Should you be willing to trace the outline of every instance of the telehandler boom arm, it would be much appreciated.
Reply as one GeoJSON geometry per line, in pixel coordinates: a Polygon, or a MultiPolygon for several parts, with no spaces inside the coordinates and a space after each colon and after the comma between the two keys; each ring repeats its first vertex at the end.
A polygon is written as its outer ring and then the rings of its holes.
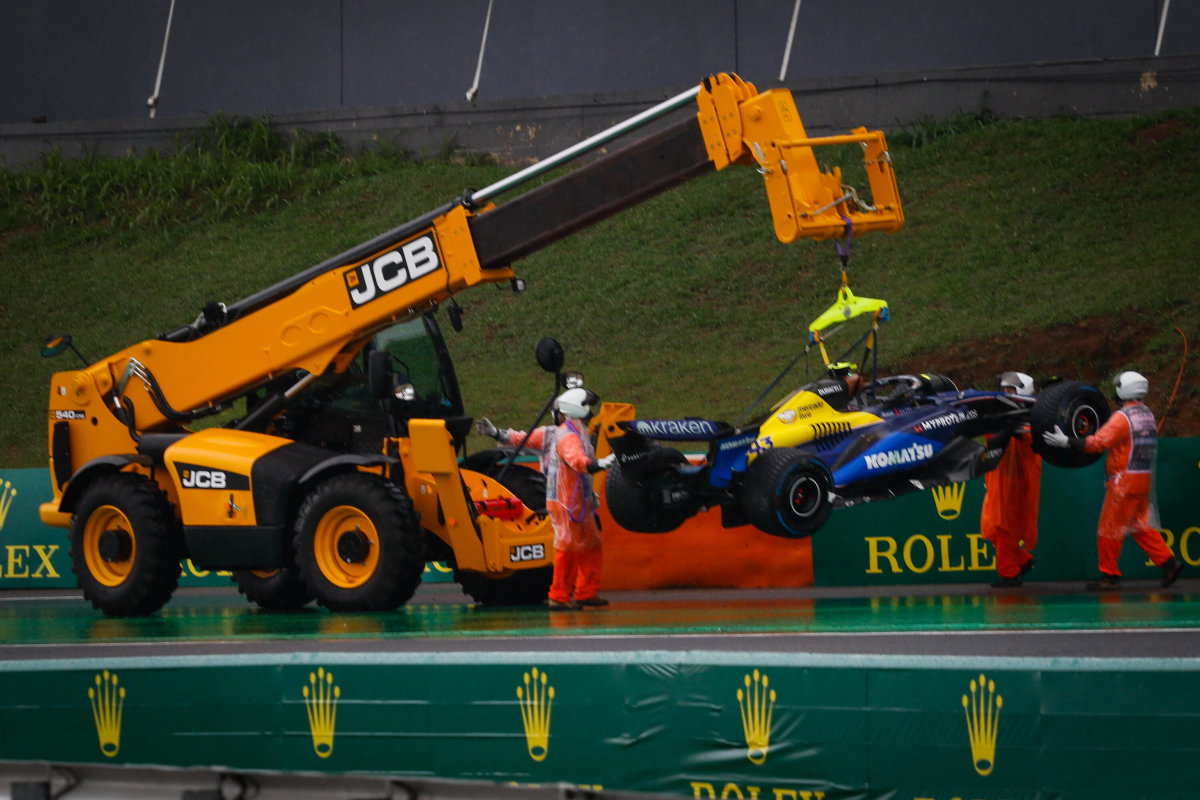
{"type": "MultiPolygon", "coordinates": [[[[849,221],[855,234],[901,229],[904,218],[884,134],[859,128],[847,136],[808,138],[790,93],[782,88],[763,92],[733,75],[721,74],[633,119],[482,190],[464,196],[226,308],[210,305],[202,319],[111,355],[78,372],[56,374],[51,391],[50,440],[56,497],[78,467],[98,457],[130,451],[136,433],[179,430],[187,420],[208,414],[279,377],[307,372],[307,378],[345,369],[372,335],[396,322],[415,317],[470,286],[513,279],[512,263],[578,230],[706,172],[737,164],[757,167],[762,173],[777,237],[785,243],[799,238],[826,239],[842,235],[849,221]],[[494,208],[491,198],[693,100],[698,113],[494,208]],[[815,145],[862,144],[873,206],[842,185],[840,169],[822,173],[812,152],[815,145]],[[56,434],[56,423],[66,420],[70,428],[56,434]]],[[[281,391],[257,410],[258,423],[288,402],[281,391]]]]}

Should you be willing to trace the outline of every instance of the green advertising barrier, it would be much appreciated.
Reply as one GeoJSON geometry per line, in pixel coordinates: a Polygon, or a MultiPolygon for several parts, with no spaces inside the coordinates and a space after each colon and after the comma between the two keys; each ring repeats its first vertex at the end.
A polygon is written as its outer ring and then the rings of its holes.
{"type": "MultiPolygon", "coordinates": [[[[979,524],[985,490],[982,477],[968,483],[911,493],[892,501],[862,505],[834,512],[825,526],[812,539],[815,584],[825,586],[993,582],[997,578],[993,546],[981,538],[979,524]]],[[[1036,564],[1025,580],[1042,581],[1083,580],[1099,576],[1096,531],[1104,493],[1104,459],[1084,469],[1068,470],[1043,465],[1036,564]]],[[[1160,440],[1156,477],[1158,502],[1166,543],[1186,566],[1184,576],[1200,574],[1200,437],[1160,440]]],[[[1119,564],[1125,578],[1157,578],[1162,576],[1132,539],[1126,541],[1119,564]]]]}
{"type": "MultiPolygon", "coordinates": [[[[826,526],[812,538],[815,584],[823,586],[961,583],[989,583],[996,578],[993,547],[980,536],[979,519],[985,492],[982,478],[968,483],[913,493],[889,502],[869,504],[834,512],[826,526]]],[[[1096,526],[1104,494],[1104,460],[1084,469],[1072,471],[1043,466],[1036,566],[1026,580],[1082,580],[1097,576],[1096,526]]],[[[37,505],[52,498],[48,469],[0,470],[0,588],[74,587],[64,531],[42,525],[37,505]]],[[[1200,574],[1200,495],[1200,437],[1161,440],[1157,470],[1157,496],[1167,544],[1189,569],[1183,574],[1200,574]]],[[[1126,542],[1119,565],[1126,578],[1153,578],[1161,575],[1134,542],[1126,542]]],[[[186,561],[182,566],[181,585],[227,585],[228,574],[202,572],[186,561]]],[[[429,564],[423,580],[433,582],[453,580],[444,564],[429,564]]]]}
{"type": "MultiPolygon", "coordinates": [[[[0,589],[23,588],[73,588],[77,586],[69,558],[67,532],[63,529],[46,526],[41,521],[38,510],[40,504],[54,499],[49,469],[0,470],[0,589]]],[[[227,586],[233,578],[230,572],[199,570],[188,559],[181,564],[180,586],[227,586]]],[[[423,580],[427,582],[452,582],[452,570],[444,564],[432,562],[426,565],[423,580]]]]}
{"type": "Polygon", "coordinates": [[[609,789],[659,792],[706,800],[833,800],[837,798],[1069,798],[1200,797],[1193,769],[1200,756],[1199,659],[1038,659],[649,652],[601,653],[304,654],[21,662],[0,664],[0,757],[13,760],[389,774],[531,783],[562,782],[609,789]]]}

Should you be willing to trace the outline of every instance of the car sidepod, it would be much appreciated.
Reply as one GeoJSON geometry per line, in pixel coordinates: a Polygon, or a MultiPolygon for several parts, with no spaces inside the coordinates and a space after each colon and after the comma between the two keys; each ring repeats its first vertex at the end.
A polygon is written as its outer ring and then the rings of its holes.
{"type": "Polygon", "coordinates": [[[914,490],[970,480],[996,467],[1005,450],[1013,429],[1027,417],[1026,404],[995,393],[969,391],[944,394],[935,398],[932,404],[919,406],[886,416],[884,426],[887,432],[870,431],[845,450],[833,468],[837,505],[846,506],[868,501],[889,499],[914,490]],[[986,446],[976,439],[989,434],[998,434],[986,446]]]}

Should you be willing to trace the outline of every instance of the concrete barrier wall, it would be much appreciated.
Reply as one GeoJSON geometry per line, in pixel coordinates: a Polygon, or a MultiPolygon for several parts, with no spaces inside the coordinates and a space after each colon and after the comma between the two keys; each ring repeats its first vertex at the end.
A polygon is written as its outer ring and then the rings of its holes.
{"type": "MultiPolygon", "coordinates": [[[[160,117],[191,116],[203,112],[256,113],[440,103],[460,100],[473,80],[488,0],[305,0],[194,0],[176,4],[158,111],[160,117]]],[[[650,90],[687,83],[708,72],[736,71],[759,84],[779,77],[795,0],[499,0],[494,4],[480,88],[482,100],[650,90]]],[[[1153,56],[1163,0],[806,0],[800,7],[787,77],[805,79],[1012,64],[1153,56]]],[[[147,116],[146,99],[153,91],[170,0],[28,0],[4,3],[0,31],[0,124],[44,116],[57,121],[147,116]]],[[[1170,9],[1162,41],[1161,55],[1200,54],[1200,3],[1178,0],[1170,9]]]]}
{"type": "MultiPolygon", "coordinates": [[[[856,126],[889,129],[927,117],[945,119],[960,111],[977,111],[986,107],[1003,117],[1045,117],[1063,113],[1097,118],[1126,116],[1200,105],[1200,55],[1185,56],[882,73],[865,76],[788,81],[808,131],[817,135],[856,126]]],[[[506,162],[522,163],[544,158],[687,87],[683,78],[666,89],[489,101],[472,104],[461,101],[435,104],[280,113],[270,117],[283,130],[333,131],[355,150],[386,144],[414,153],[438,153],[449,141],[467,150],[489,152],[506,162]]],[[[92,121],[0,124],[0,163],[13,167],[54,150],[71,157],[93,152],[111,156],[172,149],[176,137],[206,125],[204,116],[178,116],[155,120],[141,118],[92,121]]],[[[664,125],[691,112],[685,109],[662,121],[664,125]]],[[[697,79],[704,71],[698,70],[688,77],[697,79]]]]}

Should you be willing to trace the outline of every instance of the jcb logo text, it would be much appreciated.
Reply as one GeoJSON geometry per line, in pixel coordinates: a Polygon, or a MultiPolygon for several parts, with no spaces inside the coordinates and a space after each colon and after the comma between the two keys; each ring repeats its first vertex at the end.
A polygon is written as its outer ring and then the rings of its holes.
{"type": "Polygon", "coordinates": [[[343,273],[352,306],[357,308],[408,283],[435,271],[442,265],[433,232],[429,231],[367,262],[347,270],[343,273]]]}
{"type": "Polygon", "coordinates": [[[540,544],[528,545],[510,547],[510,562],[517,562],[541,560],[545,557],[544,545],[540,544]]]}
{"type": "Polygon", "coordinates": [[[224,489],[226,485],[226,476],[224,472],[204,470],[187,470],[183,472],[182,485],[187,488],[201,488],[224,489]]]}
{"type": "Polygon", "coordinates": [[[209,467],[180,463],[174,465],[178,473],[180,485],[184,488],[191,489],[234,490],[249,490],[249,478],[245,475],[209,467]]]}

